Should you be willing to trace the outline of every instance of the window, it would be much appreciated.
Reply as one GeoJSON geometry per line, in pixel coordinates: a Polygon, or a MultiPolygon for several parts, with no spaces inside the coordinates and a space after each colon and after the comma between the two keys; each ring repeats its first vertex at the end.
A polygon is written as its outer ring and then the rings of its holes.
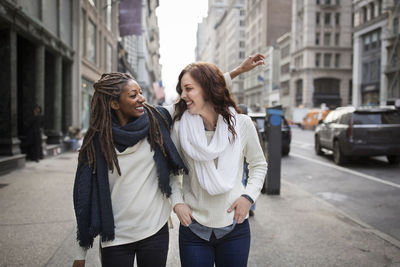
{"type": "Polygon", "coordinates": [[[371,3],[370,6],[370,19],[373,19],[375,16],[375,7],[374,3],[371,3]]]}
{"type": "Polygon", "coordinates": [[[89,19],[89,21],[87,29],[87,58],[94,63],[96,63],[96,27],[93,21],[89,19]]]}
{"type": "Polygon", "coordinates": [[[340,13],[336,13],[335,16],[335,23],[337,26],[340,25],[340,13]]]}
{"type": "Polygon", "coordinates": [[[320,45],[320,33],[318,33],[320,32],[316,33],[315,43],[316,45],[320,45]]]}
{"type": "Polygon", "coordinates": [[[240,12],[240,16],[244,16],[245,14],[245,10],[241,9],[240,12]]]}
{"type": "Polygon", "coordinates": [[[321,54],[320,53],[316,53],[315,61],[315,65],[316,67],[320,67],[321,58],[321,54]]]}
{"type": "Polygon", "coordinates": [[[371,41],[371,49],[377,48],[378,44],[378,32],[373,32],[371,38],[372,36],[371,41]]]}
{"type": "Polygon", "coordinates": [[[375,63],[379,63],[377,61],[374,61],[370,62],[370,80],[372,81],[376,81],[377,79],[377,70],[376,66],[377,64],[375,63]]]}
{"type": "Polygon", "coordinates": [[[316,14],[316,24],[319,25],[320,23],[320,14],[318,11],[316,14]]]}
{"type": "Polygon", "coordinates": [[[281,49],[281,57],[282,59],[288,57],[290,52],[290,45],[287,45],[281,49]]]}
{"type": "Polygon", "coordinates": [[[368,51],[370,48],[370,37],[371,36],[367,35],[363,37],[364,41],[363,39],[364,43],[364,51],[368,51]]]}
{"type": "Polygon", "coordinates": [[[324,67],[329,68],[331,65],[331,59],[332,55],[329,53],[325,54],[324,55],[324,67]]]}
{"type": "Polygon", "coordinates": [[[244,20],[240,20],[239,22],[239,26],[245,26],[245,21],[244,20]]]}
{"type": "Polygon", "coordinates": [[[289,73],[289,65],[291,64],[288,63],[286,64],[285,64],[281,66],[281,74],[284,74],[289,73]]]}
{"type": "Polygon", "coordinates": [[[325,19],[324,22],[325,20],[325,25],[331,25],[331,13],[325,13],[325,19]]]}
{"type": "Polygon", "coordinates": [[[363,17],[363,21],[364,23],[368,21],[367,10],[367,8],[365,7],[362,8],[363,17]]]}
{"type": "Polygon", "coordinates": [[[399,17],[397,17],[393,19],[393,35],[395,35],[395,36],[399,34],[399,17]]]}
{"type": "Polygon", "coordinates": [[[241,48],[245,48],[245,42],[244,41],[240,41],[239,44],[240,49],[241,48]]]}
{"type": "Polygon", "coordinates": [[[335,33],[335,46],[340,46],[340,34],[339,33],[335,33]]]}
{"type": "Polygon", "coordinates": [[[325,33],[324,36],[324,46],[330,46],[331,44],[331,33],[325,33]]]}
{"type": "Polygon", "coordinates": [[[244,59],[245,57],[245,52],[244,51],[240,51],[239,53],[239,57],[240,59],[244,59]]]}
{"type": "Polygon", "coordinates": [[[339,7],[340,3],[340,0],[336,0],[336,3],[339,7]]]}
{"type": "Polygon", "coordinates": [[[335,54],[335,66],[336,68],[340,68],[340,54],[335,54]]]}
{"type": "Polygon", "coordinates": [[[319,5],[320,5],[320,0],[316,0],[316,4],[319,5]]]}
{"type": "Polygon", "coordinates": [[[369,76],[368,72],[369,68],[369,64],[367,63],[363,63],[362,70],[362,79],[363,83],[367,82],[369,80],[368,77],[369,76]]]}
{"type": "Polygon", "coordinates": [[[382,0],[378,0],[378,16],[382,15],[382,0]]]}

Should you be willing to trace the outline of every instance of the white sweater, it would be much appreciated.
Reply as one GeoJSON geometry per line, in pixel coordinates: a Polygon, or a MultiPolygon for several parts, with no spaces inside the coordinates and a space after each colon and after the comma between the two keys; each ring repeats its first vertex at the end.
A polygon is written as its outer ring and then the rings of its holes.
{"type": "MultiPolygon", "coordinates": [[[[227,210],[242,194],[247,194],[255,201],[258,197],[262,188],[267,170],[267,164],[261,147],[259,141],[257,133],[251,118],[247,115],[239,114],[237,120],[239,130],[237,134],[241,137],[242,152],[238,162],[232,162],[232,164],[237,164],[240,170],[237,175],[235,187],[230,191],[223,194],[212,196],[200,186],[194,167],[194,162],[183,150],[179,141],[179,121],[175,123],[171,133],[171,137],[175,144],[185,164],[189,171],[188,175],[182,175],[182,185],[179,177],[171,177],[171,183],[172,191],[171,200],[173,208],[177,203],[185,203],[191,208],[193,216],[197,222],[208,227],[217,228],[228,226],[233,223],[234,212],[228,213],[227,210]],[[242,183],[242,174],[244,157],[249,164],[249,177],[246,189],[242,183]]],[[[172,106],[167,108],[173,117],[174,110],[172,106]]],[[[213,134],[213,132],[207,132],[208,135],[213,134]]],[[[208,136],[209,140],[213,136],[208,136]]]]}
{"type": "MultiPolygon", "coordinates": [[[[118,175],[117,170],[113,173],[109,172],[109,178],[111,197],[115,226],[115,240],[107,242],[101,242],[101,247],[107,247],[130,243],[144,239],[158,232],[165,224],[168,220],[171,210],[170,201],[162,195],[161,191],[158,186],[157,169],[153,158],[154,152],[150,150],[150,145],[146,138],[137,143],[136,145],[128,148],[122,153],[117,152],[118,159],[121,172],[121,176],[118,175]]],[[[76,241],[76,259],[85,259],[86,255],[86,250],[82,249],[76,241]]]]}

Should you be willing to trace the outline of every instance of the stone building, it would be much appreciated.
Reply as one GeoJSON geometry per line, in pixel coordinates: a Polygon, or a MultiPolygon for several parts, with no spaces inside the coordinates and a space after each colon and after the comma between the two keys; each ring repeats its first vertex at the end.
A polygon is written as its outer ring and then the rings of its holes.
{"type": "Polygon", "coordinates": [[[221,19],[227,9],[229,4],[229,0],[208,0],[208,13],[206,18],[198,25],[197,38],[197,45],[195,51],[196,55],[195,56],[197,61],[215,62],[216,56],[215,54],[216,50],[216,44],[217,40],[215,27],[221,19]]]}
{"type": "MultiPolygon", "coordinates": [[[[215,26],[216,34],[215,60],[214,63],[224,72],[232,70],[240,64],[245,58],[245,6],[243,0],[234,0],[236,1],[231,1],[228,7],[218,22],[215,26]]],[[[231,92],[237,103],[244,103],[243,75],[239,75],[239,77],[235,78],[232,82],[231,92]]]]}
{"type": "MultiPolygon", "coordinates": [[[[289,11],[291,8],[291,0],[283,0],[279,1],[267,0],[254,0],[246,2],[246,18],[245,22],[246,28],[245,32],[246,46],[246,56],[259,52],[263,52],[270,51],[272,45],[276,51],[276,40],[285,33],[290,30],[291,15],[289,11]]],[[[261,68],[257,68],[254,70],[245,74],[244,75],[244,85],[245,103],[255,111],[262,111],[267,104],[268,106],[269,92],[273,89],[268,87],[264,83],[267,77],[264,77],[265,73],[265,69],[261,68]]],[[[271,63],[266,61],[266,64],[273,64],[271,63]]]]}
{"type": "Polygon", "coordinates": [[[384,10],[384,5],[383,0],[375,0],[365,1],[353,0],[354,17],[353,42],[354,51],[353,52],[353,92],[352,103],[354,106],[367,105],[373,105],[386,104],[387,77],[384,72],[387,61],[387,20],[388,14],[384,10]]]}
{"type": "Polygon", "coordinates": [[[290,61],[291,63],[290,49],[291,35],[289,31],[277,39],[277,45],[279,49],[279,91],[278,89],[279,95],[279,103],[282,107],[283,112],[286,116],[290,113],[292,105],[290,94],[290,78],[291,80],[290,71],[290,61]]]}
{"type": "Polygon", "coordinates": [[[394,104],[397,99],[400,99],[400,0],[388,0],[385,7],[388,13],[388,26],[387,31],[388,31],[386,44],[387,52],[386,66],[384,70],[387,80],[387,91],[385,97],[381,97],[381,103],[390,105],[394,104]]]}
{"type": "Polygon", "coordinates": [[[141,35],[131,35],[122,37],[121,42],[127,54],[127,63],[129,64],[131,73],[137,80],[148,103],[161,104],[165,99],[157,99],[154,90],[155,83],[160,83],[161,77],[160,52],[159,54],[160,45],[159,30],[157,18],[155,10],[159,5],[159,1],[157,0],[142,1],[142,31],[141,35]]]}
{"type": "Polygon", "coordinates": [[[352,77],[351,71],[352,45],[351,33],[352,9],[351,0],[294,0],[292,10],[291,49],[292,60],[291,67],[291,95],[294,96],[292,105],[297,106],[301,105],[308,108],[315,107],[319,107],[324,104],[331,108],[349,104],[349,96],[351,91],[352,77]]]}
{"type": "Polygon", "coordinates": [[[118,39],[119,35],[118,24],[118,6],[116,1],[108,0],[82,0],[80,8],[81,19],[80,32],[80,49],[79,53],[81,58],[81,76],[80,91],[78,97],[80,105],[79,110],[80,126],[84,132],[89,127],[90,107],[91,100],[94,92],[93,87],[94,82],[98,80],[103,72],[108,72],[117,71],[118,47],[118,39]]]}
{"type": "Polygon", "coordinates": [[[56,0],[52,1],[34,0],[29,1],[21,0],[1,0],[0,5],[0,77],[2,82],[0,104],[0,173],[23,166],[25,162],[25,155],[21,153],[21,143],[24,139],[26,134],[26,127],[24,123],[33,113],[34,105],[41,105],[44,118],[44,124],[43,153],[59,153],[62,134],[67,131],[68,126],[78,122],[79,114],[74,112],[80,108],[76,101],[79,86],[80,64],[78,49],[79,49],[79,34],[80,0],[56,0]]]}

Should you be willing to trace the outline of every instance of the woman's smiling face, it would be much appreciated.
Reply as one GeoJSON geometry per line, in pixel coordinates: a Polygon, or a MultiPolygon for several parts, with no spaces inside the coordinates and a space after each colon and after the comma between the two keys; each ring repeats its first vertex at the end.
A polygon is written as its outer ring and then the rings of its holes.
{"type": "Polygon", "coordinates": [[[180,87],[181,85],[182,92],[180,96],[185,102],[188,110],[190,114],[195,115],[199,115],[203,113],[205,109],[209,109],[213,107],[204,99],[203,90],[201,86],[193,79],[193,78],[188,71],[182,76],[180,87]]]}
{"type": "Polygon", "coordinates": [[[118,101],[113,101],[111,106],[115,111],[118,118],[121,124],[124,125],[131,118],[136,118],[142,116],[144,113],[144,109],[143,104],[146,100],[144,96],[142,95],[142,91],[138,84],[133,80],[129,80],[124,87],[121,93],[118,101]]]}

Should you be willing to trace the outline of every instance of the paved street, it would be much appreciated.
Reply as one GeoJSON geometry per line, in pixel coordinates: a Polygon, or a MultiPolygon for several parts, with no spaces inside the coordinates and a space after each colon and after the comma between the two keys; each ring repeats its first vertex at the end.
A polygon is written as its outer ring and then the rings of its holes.
{"type": "Polygon", "coordinates": [[[387,161],[386,157],[377,157],[351,161],[351,162],[343,167],[338,166],[333,162],[332,155],[317,156],[314,151],[314,137],[312,131],[305,131],[295,128],[292,130],[293,139],[290,156],[283,159],[283,179],[291,182],[297,185],[316,196],[327,201],[348,214],[362,221],[399,240],[400,236],[400,165],[390,165],[387,161]]]}
{"type": "MultiPolygon", "coordinates": [[[[346,215],[343,211],[346,206],[340,205],[318,192],[336,192],[329,187],[333,184],[319,182],[321,175],[329,177],[340,170],[329,168],[322,165],[310,165],[310,161],[293,155],[302,155],[300,150],[293,146],[293,154],[283,160],[283,176],[281,196],[261,195],[257,202],[256,215],[250,219],[252,235],[252,243],[248,266],[400,266],[400,240],[393,239],[368,224],[346,215]],[[322,188],[322,184],[326,184],[327,188],[313,191],[311,184],[322,188]]],[[[44,160],[39,163],[29,162],[25,168],[0,177],[0,266],[71,266],[74,252],[72,246],[75,238],[74,219],[72,204],[72,190],[77,153],[66,153],[57,157],[44,160]]],[[[178,222],[176,216],[172,215],[173,227],[170,231],[170,247],[167,267],[180,267],[177,241],[178,237],[178,222]]],[[[100,266],[98,256],[98,242],[89,252],[86,266],[100,266]]],[[[370,186],[365,182],[367,189],[382,186],[375,182],[370,186]]],[[[340,175],[331,180],[341,180],[340,175]]],[[[344,187],[343,180],[339,186],[344,187]]],[[[382,192],[382,198],[386,198],[382,192]]]]}

